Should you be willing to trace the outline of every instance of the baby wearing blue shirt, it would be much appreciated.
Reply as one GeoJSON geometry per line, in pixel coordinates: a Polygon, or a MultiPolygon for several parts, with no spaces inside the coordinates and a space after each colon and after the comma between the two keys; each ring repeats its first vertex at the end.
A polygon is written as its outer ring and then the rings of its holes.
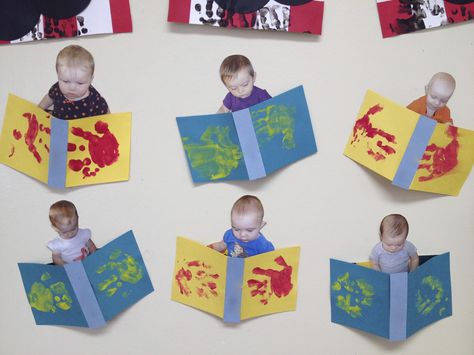
{"type": "Polygon", "coordinates": [[[263,220],[264,212],[262,203],[256,196],[248,195],[244,195],[237,200],[234,204],[231,211],[231,224],[232,228],[226,231],[222,240],[211,244],[210,247],[220,252],[224,252],[227,248],[229,256],[236,257],[247,257],[256,255],[271,251],[275,249],[272,243],[263,236],[259,231],[267,224],[263,220]]]}
{"type": "Polygon", "coordinates": [[[415,270],[419,263],[419,259],[416,248],[413,244],[406,240],[409,229],[408,223],[404,216],[397,214],[392,214],[383,218],[380,227],[380,242],[373,248],[370,257],[370,262],[373,269],[387,273],[397,273],[411,271],[415,270]]]}

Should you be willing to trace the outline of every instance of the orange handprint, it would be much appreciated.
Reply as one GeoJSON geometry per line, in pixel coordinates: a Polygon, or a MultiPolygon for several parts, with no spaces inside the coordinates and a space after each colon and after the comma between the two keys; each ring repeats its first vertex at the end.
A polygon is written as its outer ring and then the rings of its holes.
{"type": "MultiPolygon", "coordinates": [[[[374,139],[379,136],[387,141],[385,142],[396,144],[395,136],[373,126],[370,119],[371,116],[383,110],[383,107],[377,104],[368,109],[368,111],[360,118],[356,122],[353,129],[352,139],[350,144],[358,143],[363,136],[374,139]]],[[[385,144],[381,139],[376,141],[376,146],[379,148],[378,151],[374,151],[375,147],[367,143],[367,153],[377,161],[385,159],[388,155],[396,153],[396,151],[391,145],[385,144]]]]}
{"type": "Polygon", "coordinates": [[[261,296],[260,302],[265,305],[269,303],[267,302],[274,293],[278,298],[287,296],[293,288],[293,284],[291,282],[292,270],[292,266],[288,265],[282,256],[280,256],[274,259],[275,263],[283,267],[283,270],[263,269],[259,267],[255,267],[252,271],[255,275],[263,275],[270,279],[270,289],[268,292],[268,279],[263,280],[251,279],[246,282],[249,288],[256,287],[251,292],[251,296],[254,297],[258,295],[261,296]]]}
{"type": "Polygon", "coordinates": [[[209,298],[211,295],[215,297],[218,296],[217,285],[213,280],[219,279],[219,274],[213,274],[208,271],[213,267],[197,260],[185,262],[183,267],[180,268],[175,276],[175,280],[176,280],[180,289],[180,293],[187,296],[191,295],[193,293],[192,289],[194,289],[198,297],[202,297],[209,298]]]}
{"type": "Polygon", "coordinates": [[[458,163],[458,159],[459,143],[457,139],[458,137],[458,128],[453,126],[448,126],[445,132],[447,136],[451,138],[451,141],[445,147],[441,147],[434,143],[427,146],[427,147],[421,161],[425,161],[428,163],[423,163],[418,166],[418,170],[425,168],[429,175],[419,177],[417,181],[421,182],[428,181],[442,176],[455,168],[458,163]]]}

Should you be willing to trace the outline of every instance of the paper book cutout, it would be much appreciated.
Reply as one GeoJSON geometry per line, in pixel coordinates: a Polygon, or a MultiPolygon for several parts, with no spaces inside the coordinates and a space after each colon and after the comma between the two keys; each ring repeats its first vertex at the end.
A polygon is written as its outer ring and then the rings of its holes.
{"type": "Polygon", "coordinates": [[[300,86],[246,109],[234,112],[198,116],[178,117],[177,121],[193,182],[205,182],[223,180],[252,180],[264,177],[274,171],[312,154],[316,153],[317,149],[303,87],[300,86]]]}
{"type": "Polygon", "coordinates": [[[465,181],[468,177],[474,162],[474,131],[444,124],[439,124],[434,120],[418,114],[387,99],[369,90],[366,95],[344,151],[345,155],[362,165],[392,181],[393,185],[407,189],[451,195],[458,195],[465,181]]]}
{"type": "Polygon", "coordinates": [[[362,330],[392,340],[403,340],[422,328],[437,321],[452,315],[452,305],[450,271],[450,256],[448,252],[440,255],[432,257],[412,272],[389,274],[373,270],[363,266],[332,259],[330,260],[331,318],[332,322],[362,330]]]}
{"type": "Polygon", "coordinates": [[[8,98],[0,141],[0,162],[53,187],[58,188],[129,180],[131,124],[131,113],[120,113],[97,116],[66,121],[55,118],[32,103],[11,94],[8,98]]]}
{"type": "Polygon", "coordinates": [[[377,0],[377,5],[382,34],[384,38],[435,27],[472,20],[474,17],[474,0],[377,0]]]}
{"type": "Polygon", "coordinates": [[[132,23],[129,0],[50,0],[46,1],[16,0],[4,2],[2,6],[2,20],[0,24],[0,44],[11,43],[17,43],[47,39],[67,37],[74,37],[100,34],[132,32],[132,23]]]}
{"type": "Polygon", "coordinates": [[[255,317],[279,312],[292,311],[296,310],[297,290],[297,279],[300,247],[285,248],[247,258],[236,258],[228,257],[210,248],[183,237],[177,237],[176,256],[172,285],[172,300],[182,303],[223,318],[224,322],[237,323],[243,320],[255,317]]]}
{"type": "Polygon", "coordinates": [[[186,23],[228,28],[244,28],[258,30],[267,30],[306,33],[321,35],[324,7],[324,0],[238,0],[234,1],[220,0],[169,0],[168,22],[186,23]]]}
{"type": "Polygon", "coordinates": [[[22,263],[18,264],[29,304],[31,308],[37,325],[60,325],[97,328],[105,326],[112,318],[154,291],[141,254],[132,231],[131,230],[110,242],[82,261],[76,262],[62,266],[30,263],[22,263]]]}

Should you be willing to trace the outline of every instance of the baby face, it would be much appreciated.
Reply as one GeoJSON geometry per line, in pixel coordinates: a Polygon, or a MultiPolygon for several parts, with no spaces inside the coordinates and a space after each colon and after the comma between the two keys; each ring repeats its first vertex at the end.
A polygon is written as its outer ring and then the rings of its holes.
{"type": "Polygon", "coordinates": [[[400,251],[404,246],[406,239],[407,236],[405,232],[403,232],[400,234],[395,234],[395,232],[390,230],[384,232],[381,238],[382,244],[383,249],[388,252],[393,253],[400,251]]]}
{"type": "Polygon", "coordinates": [[[52,226],[54,230],[58,233],[61,238],[66,239],[71,239],[75,237],[78,231],[78,224],[77,217],[73,216],[75,217],[69,218],[62,218],[64,219],[58,221],[53,225],[52,226]]]}
{"type": "Polygon", "coordinates": [[[66,98],[72,101],[78,100],[87,97],[89,94],[89,87],[92,81],[92,76],[90,72],[81,68],[75,67],[59,66],[57,72],[58,76],[59,88],[60,90],[66,98]]]}
{"type": "Polygon", "coordinates": [[[430,111],[435,112],[446,105],[453,93],[453,86],[447,83],[442,80],[438,80],[433,82],[430,86],[426,88],[426,97],[427,111],[430,112],[430,111]]]}
{"type": "Polygon", "coordinates": [[[255,80],[255,76],[253,77],[250,75],[247,68],[243,68],[235,74],[231,79],[225,80],[225,84],[230,93],[234,96],[243,99],[249,97],[252,92],[255,80]]]}
{"type": "Polygon", "coordinates": [[[232,214],[231,217],[232,230],[235,237],[239,240],[243,242],[247,242],[252,241],[258,238],[261,229],[266,224],[262,220],[261,215],[257,212],[250,212],[243,214],[232,214]]]}

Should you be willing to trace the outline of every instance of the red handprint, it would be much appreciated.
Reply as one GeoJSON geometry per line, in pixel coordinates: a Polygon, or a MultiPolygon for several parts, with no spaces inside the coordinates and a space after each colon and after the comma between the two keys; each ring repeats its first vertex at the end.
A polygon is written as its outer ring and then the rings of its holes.
{"type": "Polygon", "coordinates": [[[216,282],[212,281],[219,278],[219,274],[212,274],[207,271],[213,267],[197,260],[186,262],[184,266],[180,268],[175,276],[175,280],[177,281],[181,294],[188,296],[193,293],[192,288],[194,288],[198,297],[202,297],[209,298],[211,295],[215,297],[218,296],[216,282]],[[193,268],[197,268],[193,275],[193,268]],[[189,284],[194,283],[194,286],[189,284]]]}
{"type": "MultiPolygon", "coordinates": [[[[369,117],[383,110],[383,107],[377,104],[368,109],[365,115],[358,119],[355,124],[353,130],[353,136],[350,144],[358,143],[363,135],[369,138],[374,138],[378,136],[382,137],[389,143],[396,144],[395,136],[373,126],[369,117]]],[[[387,155],[396,153],[396,151],[393,147],[388,144],[384,144],[381,139],[376,141],[376,146],[380,148],[380,152],[375,152],[367,142],[367,153],[371,156],[377,161],[385,159],[387,155]]]]}
{"type": "Polygon", "coordinates": [[[458,162],[457,158],[459,149],[458,134],[458,128],[453,126],[448,126],[445,132],[447,136],[451,138],[451,141],[444,147],[440,147],[434,143],[427,146],[427,147],[421,161],[429,161],[418,166],[418,170],[422,169],[426,169],[429,175],[419,177],[417,181],[421,182],[428,181],[442,176],[452,170],[457,166],[458,162]]]}
{"type": "Polygon", "coordinates": [[[263,275],[270,278],[270,291],[268,291],[268,279],[262,281],[255,279],[251,279],[246,282],[249,288],[256,287],[251,292],[252,297],[259,295],[262,297],[260,301],[264,305],[268,304],[269,299],[274,293],[278,298],[287,296],[293,288],[293,284],[291,282],[292,270],[292,266],[288,265],[282,256],[280,256],[274,259],[275,263],[283,267],[283,270],[263,269],[259,267],[255,267],[252,272],[257,275],[263,275]]]}
{"type": "MultiPolygon", "coordinates": [[[[27,130],[25,134],[25,144],[27,145],[28,149],[33,155],[38,163],[41,163],[42,158],[35,144],[38,137],[40,131],[50,135],[50,128],[44,127],[43,124],[39,124],[36,115],[28,112],[26,112],[21,116],[26,118],[28,122],[28,126],[27,130]]],[[[16,140],[20,140],[23,135],[19,130],[15,129],[12,132],[13,136],[16,140]]],[[[15,147],[13,145],[9,157],[13,156],[15,151],[15,147]]],[[[49,148],[45,143],[44,146],[45,150],[49,153],[49,148]]],[[[41,136],[38,140],[39,143],[42,143],[42,139],[41,136]]]]}
{"type": "MultiPolygon", "coordinates": [[[[73,159],[69,160],[68,165],[70,169],[77,172],[82,170],[83,178],[87,177],[94,176],[101,170],[99,169],[113,164],[118,160],[119,154],[119,144],[115,136],[109,131],[108,124],[102,121],[97,121],[94,126],[97,133],[102,135],[96,135],[91,132],[85,131],[78,127],[71,127],[71,133],[88,141],[88,147],[90,156],[83,159],[73,159]],[[90,166],[92,162],[96,165],[93,171],[90,166]]],[[[68,144],[68,151],[76,151],[76,145],[74,144],[68,144]]],[[[79,146],[79,150],[84,151],[86,148],[83,145],[79,146]]]]}

